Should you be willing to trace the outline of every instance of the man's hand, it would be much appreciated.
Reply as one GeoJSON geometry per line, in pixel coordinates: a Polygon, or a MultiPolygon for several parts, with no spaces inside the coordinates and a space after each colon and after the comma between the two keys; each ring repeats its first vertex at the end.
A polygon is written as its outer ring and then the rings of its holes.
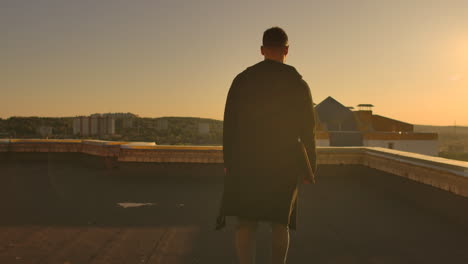
{"type": "Polygon", "coordinates": [[[304,178],[302,182],[304,184],[312,184],[312,180],[304,178]]]}
{"type": "Polygon", "coordinates": [[[227,174],[227,168],[224,168],[224,173],[227,174]]]}
{"type": "Polygon", "coordinates": [[[304,184],[315,184],[315,174],[312,174],[312,177],[303,177],[302,182],[304,184]]]}

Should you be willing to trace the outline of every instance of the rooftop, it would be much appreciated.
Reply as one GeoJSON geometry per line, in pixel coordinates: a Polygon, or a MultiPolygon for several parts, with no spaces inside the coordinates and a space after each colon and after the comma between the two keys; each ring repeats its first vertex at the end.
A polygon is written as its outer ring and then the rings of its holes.
{"type": "MultiPolygon", "coordinates": [[[[220,263],[236,263],[231,241],[235,222],[229,218],[227,228],[221,231],[213,231],[222,191],[223,171],[221,146],[210,147],[126,145],[122,142],[75,140],[2,140],[0,144],[0,212],[0,263],[220,263]]],[[[291,246],[288,263],[468,263],[468,163],[399,151],[376,148],[353,147],[319,148],[319,167],[316,185],[300,186],[297,232],[291,231],[291,246]]],[[[261,225],[258,237],[258,263],[268,263],[270,234],[265,224],[261,225]]]]}

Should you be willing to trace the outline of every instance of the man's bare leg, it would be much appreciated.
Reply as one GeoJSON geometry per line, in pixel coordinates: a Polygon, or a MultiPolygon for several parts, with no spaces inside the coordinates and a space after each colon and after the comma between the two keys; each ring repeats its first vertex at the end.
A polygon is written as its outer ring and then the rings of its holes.
{"type": "Polygon", "coordinates": [[[287,225],[280,224],[276,223],[271,223],[272,233],[272,264],[285,264],[286,262],[290,239],[289,234],[289,229],[287,225]]]}
{"type": "Polygon", "coordinates": [[[256,232],[258,224],[257,222],[241,218],[238,218],[238,221],[235,234],[235,245],[238,258],[240,264],[255,264],[256,239],[256,232]]]}

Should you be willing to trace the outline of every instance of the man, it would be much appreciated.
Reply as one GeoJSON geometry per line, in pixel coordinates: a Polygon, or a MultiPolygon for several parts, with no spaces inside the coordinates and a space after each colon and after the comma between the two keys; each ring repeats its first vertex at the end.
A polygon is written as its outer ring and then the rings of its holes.
{"type": "Polygon", "coordinates": [[[316,169],[315,134],[315,122],[313,104],[309,87],[295,68],[284,63],[289,49],[287,36],[284,30],[276,26],[264,32],[261,50],[264,60],[246,69],[235,78],[228,93],[224,116],[223,148],[225,171],[224,191],[216,227],[217,231],[225,227],[225,216],[237,216],[238,222],[235,235],[235,245],[240,264],[250,264],[255,262],[255,233],[259,221],[271,222],[272,234],[272,259],[274,264],[285,263],[289,246],[289,229],[296,230],[297,196],[297,183],[310,183],[313,179],[303,170],[305,161],[303,153],[299,147],[298,138],[305,145],[313,173],[316,169]]]}

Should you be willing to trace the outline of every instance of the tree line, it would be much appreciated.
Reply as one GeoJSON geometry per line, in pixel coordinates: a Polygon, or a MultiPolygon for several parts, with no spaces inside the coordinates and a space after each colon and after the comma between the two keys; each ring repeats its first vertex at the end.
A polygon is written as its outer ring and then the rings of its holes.
{"type": "Polygon", "coordinates": [[[47,137],[50,139],[68,139],[72,138],[85,139],[117,140],[124,141],[137,141],[154,142],[160,145],[222,145],[222,132],[223,122],[219,120],[203,118],[189,117],[172,117],[150,118],[136,117],[132,118],[130,127],[124,125],[124,118],[115,118],[115,133],[111,135],[93,136],[73,135],[73,121],[74,117],[39,117],[35,116],[31,117],[14,117],[16,116],[5,119],[0,119],[0,138],[42,138],[38,128],[42,126],[48,127],[52,127],[52,134],[47,137]],[[206,124],[209,128],[208,133],[199,133],[199,124],[206,124]]]}

